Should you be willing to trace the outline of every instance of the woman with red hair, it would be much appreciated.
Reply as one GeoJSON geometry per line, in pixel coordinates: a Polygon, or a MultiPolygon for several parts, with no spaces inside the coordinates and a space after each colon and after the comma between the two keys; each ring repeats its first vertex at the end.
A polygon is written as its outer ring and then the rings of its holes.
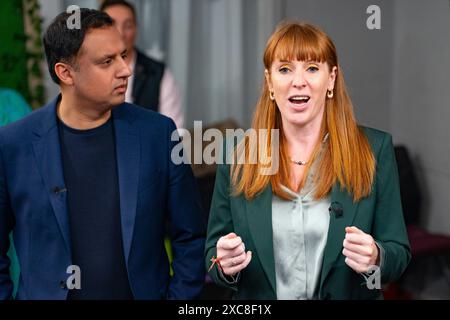
{"type": "MultiPolygon", "coordinates": [[[[277,171],[272,174],[260,174],[267,163],[262,161],[219,164],[211,208],[205,254],[209,273],[215,282],[233,290],[235,299],[382,299],[381,285],[399,278],[408,264],[411,256],[402,210],[397,170],[391,136],[387,133],[357,125],[333,42],[323,31],[312,25],[300,23],[285,23],[269,38],[264,54],[265,80],[253,119],[252,130],[278,130],[278,141],[258,139],[256,145],[259,152],[278,160],[277,171]]],[[[246,135],[231,152],[247,156],[252,154],[255,144],[246,135]]]]}

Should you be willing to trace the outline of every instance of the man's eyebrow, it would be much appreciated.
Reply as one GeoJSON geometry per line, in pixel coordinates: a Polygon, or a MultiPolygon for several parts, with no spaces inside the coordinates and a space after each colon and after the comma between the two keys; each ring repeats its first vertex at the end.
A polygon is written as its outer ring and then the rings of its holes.
{"type": "MultiPolygon", "coordinates": [[[[116,54],[106,54],[102,56],[97,60],[101,60],[112,59],[114,58],[118,55],[116,54]]],[[[122,55],[126,54],[128,50],[126,49],[125,49],[119,54],[122,55]]]]}

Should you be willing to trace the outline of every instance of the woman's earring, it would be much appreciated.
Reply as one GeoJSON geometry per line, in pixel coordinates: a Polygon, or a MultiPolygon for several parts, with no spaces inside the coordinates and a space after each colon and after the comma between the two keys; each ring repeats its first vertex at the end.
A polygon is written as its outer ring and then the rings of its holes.
{"type": "Polygon", "coordinates": [[[327,96],[329,99],[333,98],[334,94],[333,90],[327,90],[327,96]]]}
{"type": "Polygon", "coordinates": [[[274,101],[275,99],[274,92],[273,91],[269,91],[270,100],[274,101]]]}

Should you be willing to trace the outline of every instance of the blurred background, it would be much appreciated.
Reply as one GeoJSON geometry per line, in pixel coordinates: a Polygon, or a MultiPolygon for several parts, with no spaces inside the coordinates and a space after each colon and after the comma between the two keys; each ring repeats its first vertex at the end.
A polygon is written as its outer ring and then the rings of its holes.
{"type": "MultiPolygon", "coordinates": [[[[262,55],[267,39],[280,21],[294,19],[316,24],[331,36],[337,46],[339,58],[359,122],[364,125],[387,131],[393,135],[401,181],[403,206],[413,252],[413,260],[400,282],[385,287],[385,298],[400,299],[450,299],[450,52],[450,0],[339,0],[129,0],[137,8],[138,34],[137,47],[154,59],[165,62],[172,72],[181,95],[185,129],[193,129],[193,121],[202,121],[205,128],[249,127],[263,79],[262,55]],[[380,29],[368,29],[367,22],[371,15],[366,11],[371,4],[380,8],[380,29]]],[[[55,16],[73,4],[83,7],[99,8],[100,0],[5,0],[0,2],[0,86],[16,98],[16,107],[11,111],[12,98],[0,100],[1,125],[10,122],[50,101],[58,92],[58,87],[51,82],[44,59],[41,41],[42,33],[55,16]]],[[[208,212],[214,177],[214,166],[196,166],[194,171],[199,182],[205,207],[208,212]]],[[[230,294],[209,283],[205,290],[205,298],[226,298],[230,294]]]]}

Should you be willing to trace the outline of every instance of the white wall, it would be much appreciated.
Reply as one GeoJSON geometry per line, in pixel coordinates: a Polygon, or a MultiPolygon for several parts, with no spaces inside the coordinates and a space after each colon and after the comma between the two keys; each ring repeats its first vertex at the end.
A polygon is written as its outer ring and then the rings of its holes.
{"type": "Polygon", "coordinates": [[[446,0],[423,1],[418,0],[373,1],[367,0],[286,0],[286,17],[304,20],[318,25],[330,35],[336,44],[346,80],[355,106],[357,117],[360,122],[392,133],[396,144],[405,144],[411,152],[425,198],[423,226],[433,232],[450,234],[450,127],[450,2],[446,0]],[[366,27],[366,8],[373,3],[381,8],[381,30],[370,31],[366,27]]]}
{"type": "MultiPolygon", "coordinates": [[[[62,1],[48,0],[39,0],[41,11],[41,15],[43,19],[42,29],[43,34],[47,28],[56,16],[63,11],[63,5],[62,1]]],[[[43,61],[42,68],[44,76],[45,98],[46,102],[48,102],[59,93],[59,88],[52,80],[49,73],[46,61],[43,61]]]]}
{"type": "Polygon", "coordinates": [[[351,97],[355,107],[355,113],[360,123],[383,130],[390,131],[390,100],[392,72],[392,39],[393,35],[392,14],[392,1],[356,0],[286,0],[286,18],[299,20],[311,23],[318,26],[330,35],[337,48],[338,56],[351,97]],[[365,24],[369,16],[366,12],[367,6],[377,4],[381,10],[381,30],[369,30],[365,24]]]}
{"type": "Polygon", "coordinates": [[[426,192],[425,212],[426,216],[424,223],[431,231],[450,234],[450,49],[450,2],[446,0],[421,1],[417,0],[396,0],[394,5],[395,19],[393,86],[391,109],[391,125],[395,140],[408,146],[412,153],[413,158],[419,169],[419,177],[426,192]]]}
{"type": "MultiPolygon", "coordinates": [[[[281,15],[280,6],[283,2],[279,0],[192,0],[187,28],[189,28],[189,47],[184,42],[171,41],[171,62],[175,73],[187,75],[184,83],[179,82],[184,89],[186,109],[186,128],[193,127],[193,120],[203,120],[204,126],[230,118],[234,119],[240,126],[247,127],[250,123],[263,78],[262,61],[262,52],[268,37],[272,32],[281,15]],[[173,64],[177,59],[180,63],[173,64]]],[[[185,32],[179,32],[180,36],[185,32]]],[[[172,2],[176,5],[177,1],[172,2]]]]}

